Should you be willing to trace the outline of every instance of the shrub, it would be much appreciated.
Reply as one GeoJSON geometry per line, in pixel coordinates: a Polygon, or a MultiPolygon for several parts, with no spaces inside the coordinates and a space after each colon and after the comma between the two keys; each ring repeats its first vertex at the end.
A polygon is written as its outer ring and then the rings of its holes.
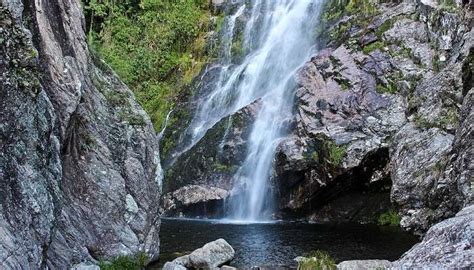
{"type": "Polygon", "coordinates": [[[401,219],[397,212],[393,209],[381,214],[378,219],[378,224],[384,226],[399,226],[400,224],[401,219]]]}
{"type": "Polygon", "coordinates": [[[338,166],[342,163],[343,159],[346,154],[347,150],[347,146],[343,145],[339,146],[334,143],[335,142],[329,141],[326,143],[326,147],[328,152],[328,156],[329,160],[333,165],[338,166]]]}
{"type": "Polygon", "coordinates": [[[147,254],[143,252],[141,252],[133,256],[120,256],[109,262],[103,261],[99,262],[99,266],[101,270],[139,270],[144,269],[149,260],[149,258],[147,254]]]}
{"type": "Polygon", "coordinates": [[[318,251],[314,251],[309,254],[304,258],[298,262],[298,270],[330,270],[337,269],[337,267],[334,259],[327,253],[323,251],[317,250],[318,251]]]}

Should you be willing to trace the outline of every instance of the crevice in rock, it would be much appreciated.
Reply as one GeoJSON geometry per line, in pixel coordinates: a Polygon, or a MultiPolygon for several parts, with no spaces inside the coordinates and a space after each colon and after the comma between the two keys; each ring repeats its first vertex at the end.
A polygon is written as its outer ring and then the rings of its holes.
{"type": "Polygon", "coordinates": [[[58,42],[60,46],[64,56],[68,56],[75,57],[75,53],[71,42],[68,37],[68,34],[64,28],[63,13],[60,6],[58,1],[43,1],[44,5],[44,10],[47,14],[46,16],[48,20],[55,38],[58,42]]]}

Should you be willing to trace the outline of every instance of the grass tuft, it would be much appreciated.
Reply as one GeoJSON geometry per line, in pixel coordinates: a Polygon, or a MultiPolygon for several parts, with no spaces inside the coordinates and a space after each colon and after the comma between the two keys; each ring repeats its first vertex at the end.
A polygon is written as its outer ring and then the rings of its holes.
{"type": "Polygon", "coordinates": [[[327,252],[318,250],[314,251],[309,254],[304,258],[298,262],[298,270],[333,270],[337,269],[337,267],[335,261],[327,252]]]}
{"type": "Polygon", "coordinates": [[[147,254],[143,252],[141,252],[133,256],[120,256],[109,262],[103,261],[99,262],[99,266],[101,270],[138,270],[145,269],[145,267],[149,260],[149,258],[147,254]]]}

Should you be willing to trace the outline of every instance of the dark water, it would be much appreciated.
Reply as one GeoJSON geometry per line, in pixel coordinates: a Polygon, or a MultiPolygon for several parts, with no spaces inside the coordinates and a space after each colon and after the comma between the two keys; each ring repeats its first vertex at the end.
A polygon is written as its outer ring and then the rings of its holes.
{"type": "Polygon", "coordinates": [[[382,259],[395,260],[417,242],[416,238],[394,227],[380,227],[372,225],[347,224],[329,225],[297,223],[249,224],[222,224],[210,221],[163,219],[161,229],[161,250],[160,261],[155,267],[202,246],[208,242],[221,238],[225,239],[232,245],[236,252],[236,256],[230,265],[237,266],[247,266],[281,265],[290,266],[295,265],[293,259],[314,250],[325,250],[338,261],[354,259],[382,259]]]}

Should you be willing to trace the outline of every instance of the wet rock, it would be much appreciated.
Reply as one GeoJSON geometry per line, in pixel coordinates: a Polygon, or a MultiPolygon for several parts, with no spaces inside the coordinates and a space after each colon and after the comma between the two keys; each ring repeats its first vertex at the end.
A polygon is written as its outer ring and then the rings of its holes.
{"type": "Polygon", "coordinates": [[[463,209],[452,218],[447,219],[435,225],[428,230],[421,243],[416,245],[402,256],[403,257],[397,261],[392,265],[396,268],[419,268],[442,269],[468,269],[472,267],[474,255],[473,245],[474,243],[473,237],[474,223],[474,206],[471,205],[463,209]]]}
{"type": "Polygon", "coordinates": [[[297,79],[295,130],[279,146],[275,160],[275,184],[279,189],[281,209],[298,216],[305,215],[311,219],[328,220],[344,218],[341,213],[346,212],[348,220],[355,219],[354,212],[348,205],[367,205],[381,197],[383,192],[371,195],[370,190],[387,190],[393,181],[391,200],[400,210],[403,227],[422,234],[433,224],[454,214],[462,207],[473,201],[467,178],[472,177],[472,138],[472,110],[467,104],[472,104],[472,64],[472,50],[473,44],[471,20],[462,21],[458,15],[464,10],[448,11],[429,3],[403,3],[379,5],[380,13],[373,18],[365,31],[357,31],[358,15],[343,17],[336,25],[347,24],[353,26],[344,33],[337,33],[336,37],[349,36],[349,40],[329,40],[328,45],[343,44],[334,48],[323,49],[298,72],[297,79]],[[363,192],[355,194],[354,187],[363,192]]]}
{"type": "MultiPolygon", "coordinates": [[[[469,188],[468,178],[472,178],[474,167],[470,157],[473,150],[472,139],[472,119],[473,115],[472,106],[473,101],[472,86],[462,77],[461,66],[468,72],[473,69],[468,67],[464,64],[470,61],[469,54],[464,61],[449,65],[436,75],[421,82],[415,90],[411,105],[416,112],[412,117],[413,122],[401,129],[394,138],[391,156],[393,185],[392,192],[392,200],[400,206],[400,212],[402,219],[401,225],[420,234],[427,230],[431,225],[445,218],[452,216],[464,206],[469,205],[472,201],[472,192],[469,188]]],[[[472,48],[472,42],[467,44],[472,48]]]]}
{"type": "Polygon", "coordinates": [[[255,116],[258,111],[259,105],[258,101],[247,106],[230,116],[223,119],[214,125],[196,145],[181,155],[180,155],[171,168],[167,170],[166,176],[167,182],[165,186],[165,192],[169,193],[188,185],[194,185],[209,186],[229,190],[232,188],[232,179],[233,175],[245,158],[246,150],[246,140],[250,133],[251,129],[251,124],[255,116]]]}
{"type": "Polygon", "coordinates": [[[385,260],[352,260],[348,261],[344,261],[338,264],[337,267],[338,270],[351,270],[355,269],[362,270],[385,269],[389,269],[392,265],[393,264],[389,261],[385,260]]]}
{"type": "Polygon", "coordinates": [[[172,261],[165,264],[164,269],[174,269],[178,270],[183,269],[218,269],[218,267],[230,261],[234,258],[235,252],[233,248],[223,239],[219,239],[212,242],[208,243],[202,247],[192,252],[191,254],[180,257],[172,261]]]}
{"type": "Polygon", "coordinates": [[[222,206],[221,201],[227,198],[229,194],[228,191],[220,188],[195,185],[189,185],[164,195],[162,204],[163,208],[162,213],[166,216],[174,216],[180,213],[184,213],[185,216],[204,216],[209,217],[217,214],[212,211],[217,211],[218,206],[222,206]],[[202,209],[200,209],[199,205],[202,205],[202,209]],[[212,206],[214,202],[216,205],[212,206]]]}

